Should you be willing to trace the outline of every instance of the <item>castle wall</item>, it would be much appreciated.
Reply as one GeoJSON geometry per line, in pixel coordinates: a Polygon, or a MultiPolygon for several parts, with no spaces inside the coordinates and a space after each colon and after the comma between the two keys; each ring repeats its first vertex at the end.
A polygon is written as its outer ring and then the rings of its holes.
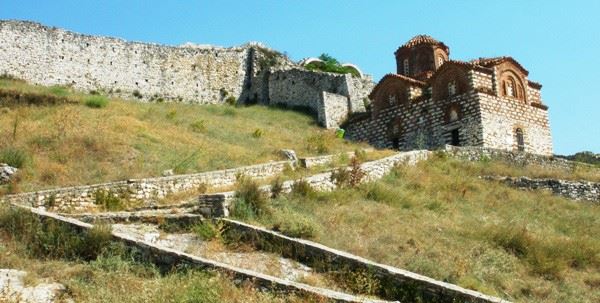
{"type": "Polygon", "coordinates": [[[363,79],[353,77],[349,74],[339,74],[319,72],[315,72],[298,68],[285,69],[275,70],[270,73],[268,82],[269,104],[283,104],[290,107],[296,107],[308,109],[313,112],[318,114],[320,124],[327,127],[337,127],[339,122],[345,120],[345,116],[350,112],[365,112],[363,99],[366,97],[374,85],[370,79],[371,78],[363,79]],[[339,98],[324,98],[323,92],[329,93],[327,95],[333,94],[346,97],[346,108],[341,108],[339,98]],[[333,120],[325,121],[325,113],[327,111],[329,116],[335,116],[336,123],[329,123],[333,120]],[[333,104],[324,104],[323,101],[332,100],[333,104]],[[332,110],[336,110],[335,114],[332,110]]]}
{"type": "Polygon", "coordinates": [[[342,122],[346,120],[349,114],[349,102],[347,97],[342,95],[330,93],[323,91],[321,95],[320,105],[318,107],[318,120],[322,123],[324,127],[329,128],[335,128],[339,126],[342,122]]]}
{"type": "Polygon", "coordinates": [[[247,78],[246,73],[249,48],[186,47],[175,47],[126,41],[115,38],[88,36],[54,28],[46,27],[36,23],[19,21],[0,21],[0,74],[5,74],[20,78],[39,85],[70,85],[77,89],[85,91],[96,90],[132,98],[133,92],[139,92],[144,100],[155,99],[175,100],[193,103],[220,103],[225,99],[224,92],[237,98],[241,93],[247,78]]]}
{"type": "Polygon", "coordinates": [[[478,97],[481,105],[481,115],[483,130],[483,146],[491,148],[495,148],[509,150],[517,150],[516,132],[516,128],[521,128],[524,133],[525,152],[546,155],[552,155],[553,151],[552,142],[547,110],[542,108],[535,107],[522,101],[510,98],[505,98],[483,93],[478,93],[478,97]]]}

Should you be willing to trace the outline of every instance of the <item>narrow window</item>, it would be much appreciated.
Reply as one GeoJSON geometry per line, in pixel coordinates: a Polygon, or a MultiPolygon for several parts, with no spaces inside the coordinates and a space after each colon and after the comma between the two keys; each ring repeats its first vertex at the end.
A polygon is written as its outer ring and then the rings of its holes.
{"type": "Polygon", "coordinates": [[[409,61],[408,59],[404,59],[403,63],[404,73],[406,75],[410,74],[409,73],[409,61]]]}
{"type": "Polygon", "coordinates": [[[450,144],[454,146],[460,146],[459,129],[455,129],[450,132],[451,137],[450,144]]]}
{"type": "Polygon", "coordinates": [[[523,132],[521,128],[517,128],[515,131],[516,134],[517,146],[518,151],[525,151],[524,138],[523,132]]]}
{"type": "Polygon", "coordinates": [[[510,80],[505,81],[505,91],[506,95],[511,97],[515,97],[515,90],[514,83],[512,79],[508,79],[510,80]]]}
{"type": "Polygon", "coordinates": [[[456,82],[454,81],[450,81],[448,84],[448,95],[451,96],[455,95],[456,93],[456,82]]]}
{"type": "Polygon", "coordinates": [[[458,113],[456,109],[454,108],[452,108],[449,113],[448,118],[449,122],[453,122],[458,120],[458,113]]]}
{"type": "Polygon", "coordinates": [[[388,102],[390,106],[395,105],[397,103],[396,96],[391,94],[388,97],[388,102]]]}
{"type": "Polygon", "coordinates": [[[438,56],[438,68],[442,66],[444,62],[444,60],[443,56],[438,56]]]}

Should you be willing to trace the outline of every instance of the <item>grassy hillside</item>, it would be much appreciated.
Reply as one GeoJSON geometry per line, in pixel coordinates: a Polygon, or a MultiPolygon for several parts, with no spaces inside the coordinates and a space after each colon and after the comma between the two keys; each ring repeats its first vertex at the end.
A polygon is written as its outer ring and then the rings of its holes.
{"type": "Polygon", "coordinates": [[[361,146],[335,138],[333,132],[322,129],[311,116],[297,112],[261,106],[243,107],[208,105],[203,106],[168,103],[156,103],[146,104],[77,93],[62,87],[45,87],[33,86],[18,80],[0,79],[0,148],[0,161],[22,164],[22,171],[18,188],[11,186],[10,191],[28,191],[58,186],[88,184],[121,179],[158,176],[165,170],[173,168],[177,174],[228,168],[277,160],[282,160],[277,151],[282,148],[293,149],[300,155],[312,155],[354,150],[361,146]],[[46,104],[41,106],[26,105],[22,103],[46,104]]]}
{"type": "MultiPolygon", "coordinates": [[[[182,267],[163,273],[157,267],[140,259],[139,254],[118,243],[111,243],[107,226],[94,227],[90,233],[76,233],[70,228],[52,221],[42,221],[34,215],[9,209],[5,204],[0,206],[0,268],[25,270],[28,274],[24,282],[28,285],[34,286],[43,283],[60,283],[66,286],[66,296],[58,302],[67,302],[67,298],[79,302],[140,302],[204,302],[208,303],[227,302],[252,303],[305,302],[308,300],[292,295],[279,295],[258,291],[249,285],[235,285],[227,275],[211,272],[188,269],[182,267]]],[[[14,302],[4,300],[0,297],[0,302],[14,302]]]]}
{"type": "MultiPolygon", "coordinates": [[[[291,235],[307,237],[324,244],[384,263],[408,269],[434,278],[519,302],[600,302],[600,229],[600,208],[592,203],[575,202],[543,192],[533,192],[513,189],[498,183],[482,180],[478,176],[492,172],[530,174],[549,176],[566,175],[568,171],[545,170],[540,167],[526,167],[516,168],[502,162],[490,161],[471,163],[438,157],[421,163],[415,167],[399,167],[381,181],[352,188],[339,190],[329,193],[315,193],[299,190],[294,194],[270,201],[258,218],[241,214],[246,220],[259,223],[291,235]]],[[[579,173],[596,179],[600,178],[600,169],[591,169],[579,173]]]]}

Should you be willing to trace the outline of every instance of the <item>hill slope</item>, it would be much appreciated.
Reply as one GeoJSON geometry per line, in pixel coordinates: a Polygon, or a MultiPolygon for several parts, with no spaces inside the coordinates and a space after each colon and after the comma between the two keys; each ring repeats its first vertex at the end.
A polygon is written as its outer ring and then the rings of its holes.
{"type": "Polygon", "coordinates": [[[202,106],[171,103],[140,103],[77,93],[62,87],[45,87],[33,86],[18,80],[0,79],[0,137],[6,138],[0,142],[0,161],[10,162],[15,158],[24,164],[18,191],[29,191],[58,186],[89,184],[122,179],[157,176],[166,169],[174,169],[176,174],[229,168],[281,159],[278,150],[283,149],[294,149],[300,155],[312,155],[345,151],[352,151],[362,146],[336,138],[332,132],[320,128],[311,116],[297,112],[261,106],[242,107],[210,105],[202,106]],[[51,104],[38,106],[23,103],[51,104]]]}

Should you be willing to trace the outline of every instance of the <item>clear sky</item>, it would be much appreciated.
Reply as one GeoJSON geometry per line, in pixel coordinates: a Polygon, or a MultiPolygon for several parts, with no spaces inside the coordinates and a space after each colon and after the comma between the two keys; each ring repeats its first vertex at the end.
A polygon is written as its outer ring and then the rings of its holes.
{"type": "Polygon", "coordinates": [[[512,56],[530,71],[529,79],[543,84],[542,96],[549,109],[555,153],[568,154],[583,150],[600,151],[600,1],[530,1],[511,0],[495,1],[434,1],[430,0],[398,1],[311,1],[261,1],[239,0],[186,1],[116,0],[93,1],[77,0],[0,0],[0,19],[30,20],[87,34],[114,36],[130,40],[177,45],[187,42],[232,46],[251,41],[258,41],[286,53],[295,60],[327,53],[342,61],[356,63],[365,73],[372,74],[376,81],[387,73],[395,71],[394,50],[416,34],[428,34],[448,45],[453,59],[468,60],[475,58],[508,55],[512,56]]]}

